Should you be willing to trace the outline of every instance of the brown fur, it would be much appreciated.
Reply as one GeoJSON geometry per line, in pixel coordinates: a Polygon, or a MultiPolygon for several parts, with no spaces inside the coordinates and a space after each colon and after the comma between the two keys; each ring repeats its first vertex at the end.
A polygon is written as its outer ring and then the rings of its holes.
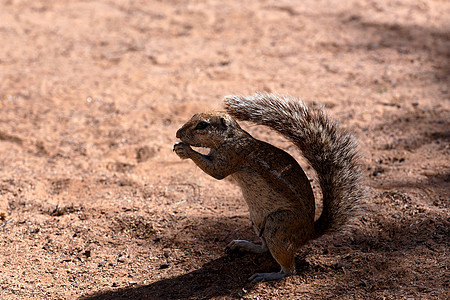
{"type": "Polygon", "coordinates": [[[299,100],[292,98],[283,98],[266,94],[257,94],[251,97],[230,96],[225,99],[225,107],[228,113],[217,112],[196,114],[176,133],[182,142],[174,145],[174,150],[182,159],[191,158],[204,172],[220,180],[230,175],[239,184],[248,205],[255,232],[261,237],[262,245],[253,244],[246,241],[237,240],[230,243],[227,248],[231,251],[240,250],[260,253],[268,250],[281,266],[281,273],[270,273],[256,274],[250,278],[261,281],[278,279],[295,272],[294,258],[297,250],[309,240],[343,227],[354,214],[363,193],[360,184],[361,174],[358,163],[358,155],[353,138],[334,124],[322,110],[313,111],[299,100]],[[324,209],[319,219],[314,223],[314,196],[307,177],[294,158],[284,151],[269,144],[254,138],[241,128],[231,115],[241,120],[246,120],[271,127],[285,136],[298,146],[317,174],[324,198],[324,209]],[[209,147],[212,151],[207,155],[202,155],[189,146],[209,147]]]}

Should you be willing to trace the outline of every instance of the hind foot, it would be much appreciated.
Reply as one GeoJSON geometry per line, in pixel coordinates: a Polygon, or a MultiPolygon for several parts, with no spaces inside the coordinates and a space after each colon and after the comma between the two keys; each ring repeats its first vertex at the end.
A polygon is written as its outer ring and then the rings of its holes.
{"type": "Polygon", "coordinates": [[[251,276],[248,280],[254,282],[262,282],[279,280],[288,276],[289,275],[282,272],[274,272],[272,273],[257,273],[251,276]]]}
{"type": "Polygon", "coordinates": [[[226,254],[227,253],[236,252],[240,252],[261,253],[268,251],[267,247],[263,243],[262,245],[256,244],[243,240],[234,240],[228,244],[225,249],[226,254]]]}

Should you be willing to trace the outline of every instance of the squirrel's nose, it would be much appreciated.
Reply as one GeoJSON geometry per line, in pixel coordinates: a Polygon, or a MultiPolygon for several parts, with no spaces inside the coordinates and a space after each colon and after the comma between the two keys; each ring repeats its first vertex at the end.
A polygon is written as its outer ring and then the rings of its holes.
{"type": "Polygon", "coordinates": [[[180,128],[176,133],[176,138],[181,138],[181,134],[182,128],[180,128]]]}

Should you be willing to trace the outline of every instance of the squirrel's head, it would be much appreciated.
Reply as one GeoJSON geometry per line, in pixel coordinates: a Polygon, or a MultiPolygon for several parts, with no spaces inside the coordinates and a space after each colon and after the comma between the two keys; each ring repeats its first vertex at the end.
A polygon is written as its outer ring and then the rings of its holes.
{"type": "Polygon", "coordinates": [[[185,124],[177,131],[176,136],[178,138],[185,143],[195,147],[205,147],[215,149],[224,143],[236,137],[236,133],[242,130],[236,121],[232,117],[226,113],[220,112],[213,112],[211,113],[200,113],[196,114],[185,124]]]}

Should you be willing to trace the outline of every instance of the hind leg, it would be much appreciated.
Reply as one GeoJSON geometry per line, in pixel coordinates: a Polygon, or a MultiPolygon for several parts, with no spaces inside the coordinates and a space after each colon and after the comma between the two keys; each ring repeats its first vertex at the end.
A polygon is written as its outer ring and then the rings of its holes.
{"type": "Polygon", "coordinates": [[[289,211],[285,210],[283,211],[278,211],[271,214],[267,217],[262,237],[265,241],[268,249],[273,257],[279,264],[281,268],[280,272],[268,273],[256,273],[248,279],[251,281],[265,281],[278,280],[290,275],[295,274],[295,255],[299,246],[305,243],[308,237],[305,233],[309,231],[301,224],[302,220],[297,215],[289,211]]]}

